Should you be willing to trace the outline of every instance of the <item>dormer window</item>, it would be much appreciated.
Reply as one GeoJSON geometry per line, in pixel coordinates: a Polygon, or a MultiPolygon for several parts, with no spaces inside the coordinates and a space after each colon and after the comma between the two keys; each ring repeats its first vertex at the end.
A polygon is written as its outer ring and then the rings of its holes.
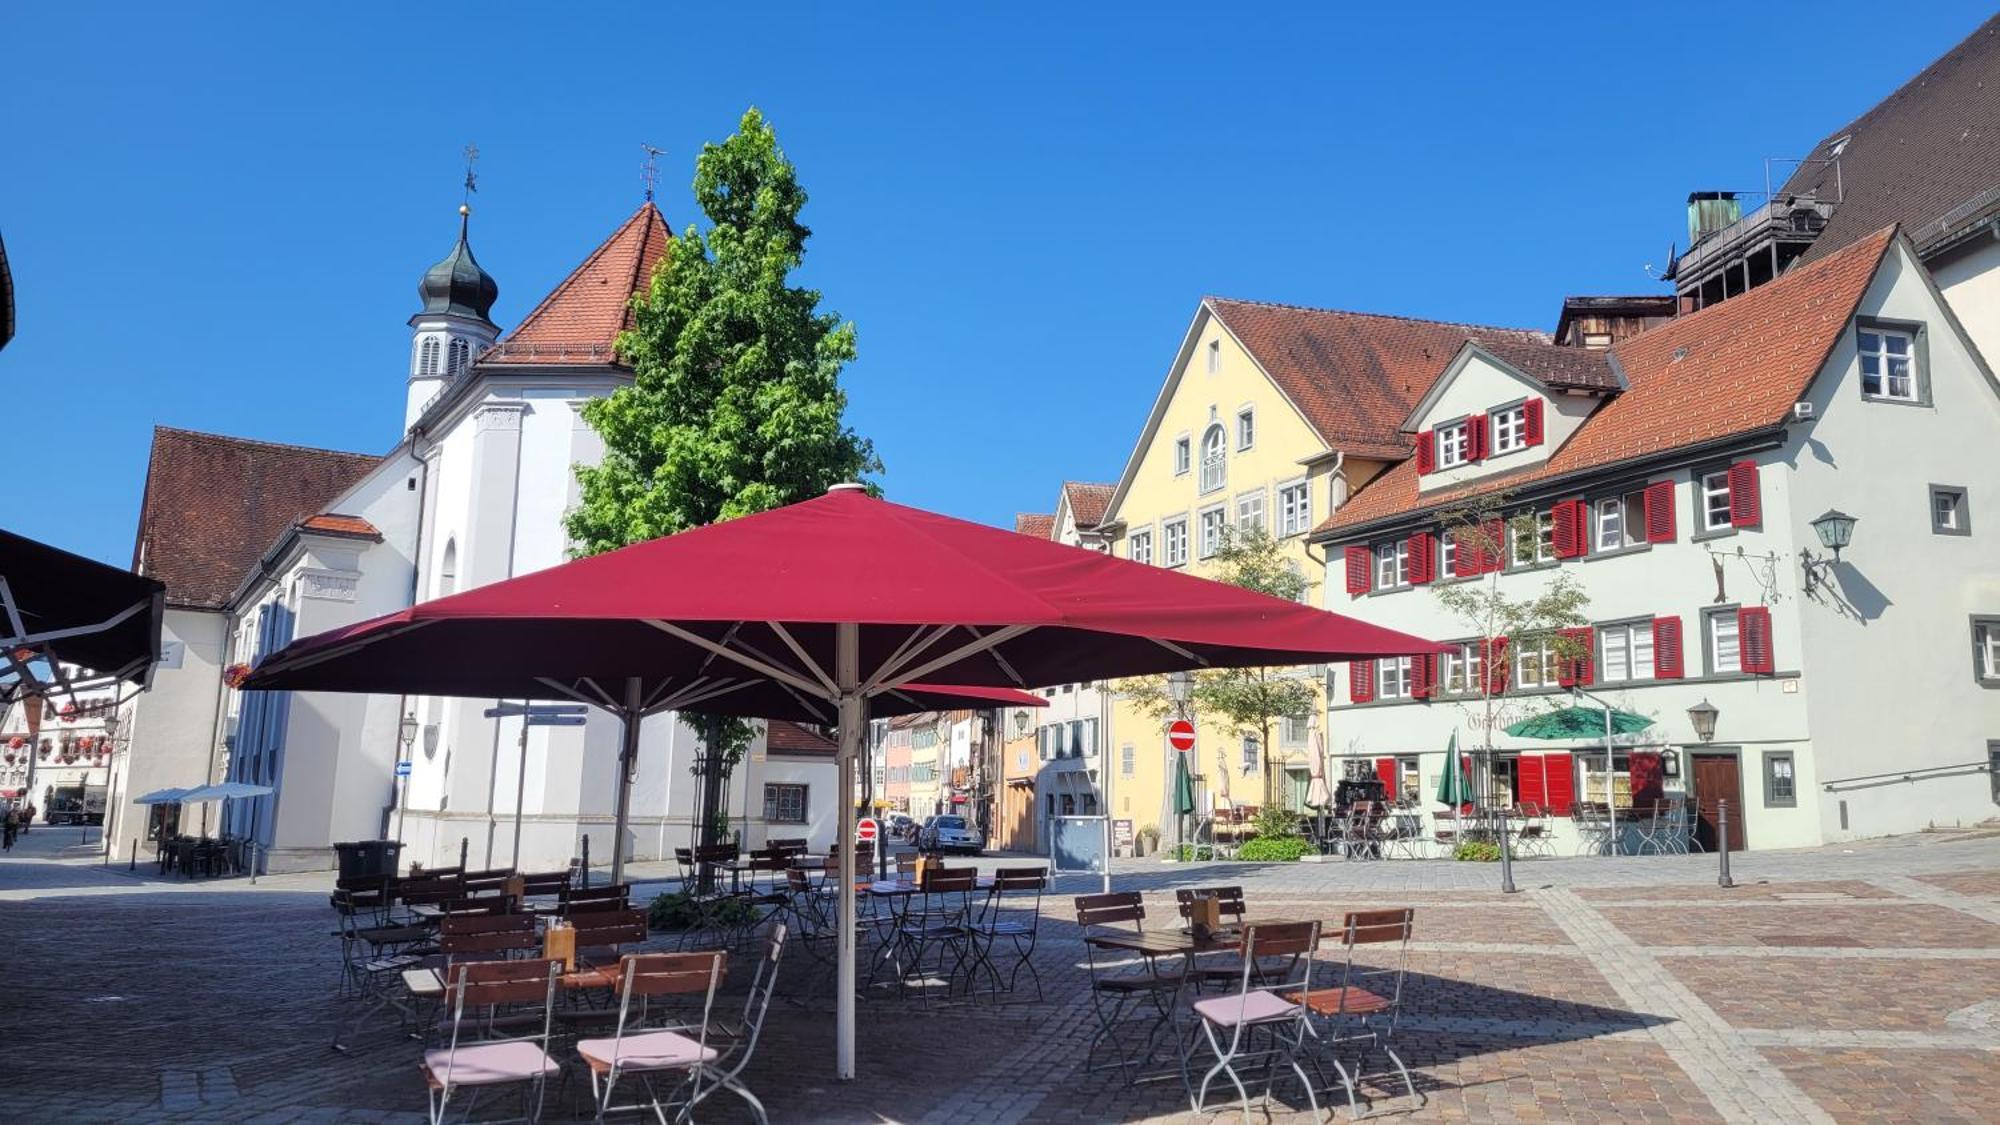
{"type": "Polygon", "coordinates": [[[1527,405],[1523,403],[1493,411],[1491,416],[1490,429],[1494,454],[1505,454],[1527,447],[1526,424],[1527,405]]]}
{"type": "Polygon", "coordinates": [[[1446,469],[1466,464],[1470,459],[1469,455],[1468,424],[1462,421],[1449,426],[1439,428],[1436,432],[1436,461],[1438,469],[1446,469]]]}

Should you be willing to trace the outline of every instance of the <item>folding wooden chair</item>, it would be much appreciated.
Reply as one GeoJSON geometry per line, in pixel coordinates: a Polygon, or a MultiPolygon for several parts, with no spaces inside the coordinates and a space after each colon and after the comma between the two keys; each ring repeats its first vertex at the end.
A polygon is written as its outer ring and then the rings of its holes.
{"type": "Polygon", "coordinates": [[[441,1125],[450,1099],[462,1089],[471,1089],[476,1100],[478,1091],[495,1086],[524,1084],[524,1118],[538,1121],[547,1078],[561,1069],[547,1053],[561,967],[558,961],[497,961],[458,964],[450,981],[451,1034],[447,1046],[426,1050],[421,1065],[425,1077],[432,1125],[441,1125]],[[504,1006],[521,1018],[538,1014],[527,1034],[508,1038],[478,1038],[493,1026],[495,1013],[504,1006]]]}
{"type": "MultiPolygon", "coordinates": [[[[667,1122],[667,1102],[652,1081],[652,1074],[684,1072],[686,1077],[667,1092],[669,1096],[683,1084],[698,1083],[702,1069],[720,1058],[717,1049],[709,1045],[709,1024],[716,990],[722,979],[727,955],[721,951],[629,955],[621,959],[618,969],[619,1008],[613,1036],[581,1040],[576,1047],[589,1070],[598,1122],[612,1109],[611,1100],[621,1078],[637,1075],[647,1091],[647,1101],[631,1108],[651,1108],[662,1123],[667,1122]],[[700,1023],[675,1029],[645,1027],[650,1000],[657,997],[703,993],[700,1023]]],[[[687,1119],[697,1090],[693,1090],[675,1119],[687,1119]]]]}
{"type": "MultiPolygon", "coordinates": [[[[1424,1105],[1407,1069],[1389,1042],[1400,1011],[1400,999],[1407,970],[1409,941],[1413,931],[1413,908],[1347,913],[1342,930],[1343,959],[1337,988],[1286,993],[1284,998],[1306,1007],[1323,1030],[1320,1036],[1327,1055],[1345,1088],[1352,1116],[1359,1116],[1355,1085],[1364,1075],[1368,1055],[1379,1046],[1400,1074],[1409,1096],[1424,1105]],[[1394,945],[1390,965],[1357,963],[1356,948],[1368,945],[1394,945]],[[1352,1073],[1339,1059],[1338,1050],[1342,1043],[1361,1043],[1365,1045],[1352,1073]]],[[[1318,1069],[1317,1052],[1309,1060],[1318,1069]]]]}
{"type": "Polygon", "coordinates": [[[1267,1100],[1280,1062],[1290,1069],[1306,1090],[1314,1121],[1320,1119],[1312,1083],[1297,1060],[1313,1034],[1308,1015],[1314,995],[1311,985],[1313,958],[1320,941],[1319,921],[1250,925],[1244,929],[1238,993],[1197,1001],[1193,1006],[1214,1061],[1190,1096],[1191,1110],[1198,1115],[1208,1112],[1204,1102],[1214,1078],[1225,1075],[1236,1089],[1245,1125],[1249,1122],[1250,1098],[1237,1066],[1246,1059],[1261,1058],[1266,1069],[1265,1094],[1267,1100]],[[1285,960],[1278,989],[1260,987],[1259,965],[1285,960]],[[1261,1050],[1253,1049],[1259,1039],[1266,1044],[1261,1050]]]}
{"type": "Polygon", "coordinates": [[[1148,1056],[1132,1057],[1118,1037],[1118,1027],[1144,1003],[1151,1004],[1156,1018],[1154,1030],[1148,1037],[1149,1048],[1162,1023],[1168,1020],[1182,980],[1179,970],[1161,970],[1155,958],[1147,958],[1147,973],[1138,976],[1117,974],[1111,964],[1100,964],[1097,946],[1088,940],[1093,934],[1129,926],[1133,933],[1143,932],[1145,912],[1142,897],[1137,891],[1078,896],[1074,900],[1077,922],[1084,934],[1091,981],[1091,1001],[1099,1026],[1086,1050],[1084,1065],[1086,1072],[1116,1068],[1128,1074],[1148,1056]],[[1101,1047],[1107,1046],[1117,1055],[1114,1063],[1091,1065],[1101,1047]]]}

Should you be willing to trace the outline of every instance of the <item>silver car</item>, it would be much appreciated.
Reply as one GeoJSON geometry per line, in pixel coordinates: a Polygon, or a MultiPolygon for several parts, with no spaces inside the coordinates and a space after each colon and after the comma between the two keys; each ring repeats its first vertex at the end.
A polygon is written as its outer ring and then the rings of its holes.
{"type": "Polygon", "coordinates": [[[977,855],[984,850],[984,836],[961,816],[946,815],[929,818],[922,832],[921,846],[928,851],[959,851],[977,855]]]}

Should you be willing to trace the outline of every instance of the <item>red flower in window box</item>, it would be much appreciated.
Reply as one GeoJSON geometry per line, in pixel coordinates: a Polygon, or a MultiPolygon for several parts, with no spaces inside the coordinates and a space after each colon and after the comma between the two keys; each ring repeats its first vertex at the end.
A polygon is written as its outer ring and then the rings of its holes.
{"type": "Polygon", "coordinates": [[[236,663],[226,667],[223,672],[223,679],[226,685],[233,689],[237,689],[247,680],[252,670],[250,665],[243,663],[236,663]]]}
{"type": "Polygon", "coordinates": [[[26,739],[21,736],[17,735],[10,738],[8,744],[8,748],[12,750],[18,750],[22,748],[26,745],[26,739]]]}
{"type": "Polygon", "coordinates": [[[65,705],[59,713],[61,720],[67,723],[72,723],[77,720],[78,710],[74,703],[70,703],[65,705]]]}

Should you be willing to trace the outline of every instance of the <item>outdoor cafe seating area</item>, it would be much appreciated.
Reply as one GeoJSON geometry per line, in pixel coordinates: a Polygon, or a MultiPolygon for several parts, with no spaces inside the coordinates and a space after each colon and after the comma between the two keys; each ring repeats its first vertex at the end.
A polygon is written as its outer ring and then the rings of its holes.
{"type": "Polygon", "coordinates": [[[250,872],[252,861],[252,842],[232,835],[213,837],[174,835],[163,838],[158,842],[157,861],[159,874],[193,878],[207,878],[240,875],[250,872]]]}

